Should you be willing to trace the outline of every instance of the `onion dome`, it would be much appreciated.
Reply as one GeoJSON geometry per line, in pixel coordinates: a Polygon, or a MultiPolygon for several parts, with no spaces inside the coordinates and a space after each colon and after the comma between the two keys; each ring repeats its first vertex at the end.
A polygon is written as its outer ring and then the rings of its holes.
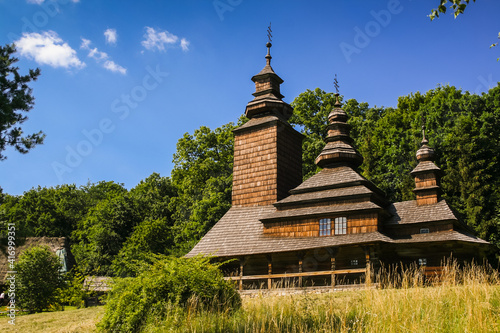
{"type": "Polygon", "coordinates": [[[423,161],[433,161],[434,159],[434,149],[428,146],[429,141],[427,139],[425,135],[425,126],[422,126],[422,130],[423,138],[421,142],[421,146],[419,150],[416,153],[417,160],[420,162],[423,161]]]}
{"type": "Polygon", "coordinates": [[[346,112],[342,109],[342,105],[339,100],[339,93],[335,93],[336,99],[333,110],[330,113],[328,117],[328,132],[325,146],[320,154],[316,159],[315,163],[322,168],[338,164],[344,164],[355,168],[361,165],[363,161],[362,157],[353,146],[353,140],[350,136],[350,130],[351,126],[347,123],[348,117],[346,112]]]}
{"type": "Polygon", "coordinates": [[[284,81],[276,74],[271,66],[271,61],[272,57],[270,51],[272,45],[270,41],[266,45],[267,48],[266,63],[265,67],[256,75],[252,77],[252,81],[255,83],[256,91],[253,93],[254,99],[248,103],[244,114],[249,118],[253,118],[268,115],[275,115],[287,120],[291,117],[293,110],[291,106],[282,100],[283,96],[280,92],[280,86],[284,81]]]}

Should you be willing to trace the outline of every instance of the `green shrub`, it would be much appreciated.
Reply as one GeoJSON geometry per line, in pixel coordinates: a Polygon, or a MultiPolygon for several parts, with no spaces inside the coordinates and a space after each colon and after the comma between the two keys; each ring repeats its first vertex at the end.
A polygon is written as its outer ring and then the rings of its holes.
{"type": "Polygon", "coordinates": [[[230,311],[241,307],[241,299],[232,283],[224,280],[218,264],[211,263],[209,258],[204,257],[186,258],[163,258],[134,278],[127,278],[117,279],[108,297],[105,316],[100,324],[101,329],[111,332],[139,332],[153,316],[156,321],[168,320],[168,316],[175,312],[182,311],[188,311],[196,304],[195,308],[210,311],[230,311]]]}
{"type": "Polygon", "coordinates": [[[63,280],[60,273],[61,265],[59,258],[46,247],[37,246],[28,249],[21,254],[15,266],[17,272],[16,279],[16,290],[17,302],[22,309],[31,312],[40,312],[57,303],[58,297],[58,289],[63,287],[63,280]]]}

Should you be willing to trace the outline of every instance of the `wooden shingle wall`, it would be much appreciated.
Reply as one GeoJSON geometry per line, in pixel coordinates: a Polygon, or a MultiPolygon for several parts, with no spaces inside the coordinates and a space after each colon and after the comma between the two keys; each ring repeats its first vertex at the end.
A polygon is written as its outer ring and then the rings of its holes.
{"type": "Polygon", "coordinates": [[[438,190],[439,189],[432,189],[434,190],[422,191],[416,193],[417,205],[421,206],[424,205],[428,205],[437,203],[439,201],[438,190]]]}
{"type": "MultiPolygon", "coordinates": [[[[320,218],[314,218],[295,221],[285,221],[265,223],[264,228],[264,234],[269,236],[282,237],[319,237],[319,222],[320,218]]],[[[351,214],[347,216],[347,234],[374,232],[378,230],[378,213],[368,213],[366,214],[351,214]]],[[[331,226],[332,230],[331,235],[334,236],[334,218],[347,215],[338,215],[340,216],[331,216],[331,226]]]]}
{"type": "Polygon", "coordinates": [[[278,121],[271,121],[235,133],[235,142],[233,176],[232,205],[241,207],[269,205],[287,196],[289,190],[299,185],[302,179],[301,162],[301,135],[288,125],[278,121]]]}
{"type": "Polygon", "coordinates": [[[415,176],[415,180],[416,188],[429,187],[434,186],[438,186],[436,176],[432,173],[427,173],[423,174],[419,174],[415,176]]]}

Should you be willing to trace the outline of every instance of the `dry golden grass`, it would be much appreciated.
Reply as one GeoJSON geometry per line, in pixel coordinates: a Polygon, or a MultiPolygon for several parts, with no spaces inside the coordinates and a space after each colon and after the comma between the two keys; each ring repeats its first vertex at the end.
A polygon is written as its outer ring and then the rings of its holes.
{"type": "Polygon", "coordinates": [[[104,313],[104,307],[94,307],[83,309],[71,310],[56,312],[47,312],[27,315],[17,316],[15,326],[8,323],[8,318],[2,317],[0,320],[0,332],[45,333],[84,333],[95,332],[96,325],[100,320],[104,313]]]}
{"type": "Polygon", "coordinates": [[[167,330],[173,332],[340,332],[479,332],[500,332],[500,281],[498,273],[486,267],[474,266],[460,268],[452,261],[446,267],[440,279],[436,279],[432,285],[423,283],[422,271],[418,268],[388,272],[385,289],[364,289],[316,295],[261,296],[244,300],[242,310],[233,314],[221,313],[214,314],[190,309],[187,314],[177,313],[161,322],[146,326],[146,332],[163,332],[167,330]]]}
{"type": "MultiPolygon", "coordinates": [[[[443,278],[431,285],[423,285],[421,273],[417,270],[404,272],[398,276],[392,272],[384,289],[363,289],[323,294],[309,294],[278,296],[261,296],[244,299],[242,309],[232,313],[208,312],[200,309],[195,305],[187,309],[176,309],[163,319],[153,316],[148,317],[144,332],[298,332],[433,332],[500,332],[500,279],[497,272],[481,266],[475,266],[459,269],[453,262],[445,269],[443,278]]],[[[37,314],[17,317],[15,329],[7,323],[7,318],[0,318],[0,332],[95,332],[97,324],[104,312],[103,307],[37,314]]]]}

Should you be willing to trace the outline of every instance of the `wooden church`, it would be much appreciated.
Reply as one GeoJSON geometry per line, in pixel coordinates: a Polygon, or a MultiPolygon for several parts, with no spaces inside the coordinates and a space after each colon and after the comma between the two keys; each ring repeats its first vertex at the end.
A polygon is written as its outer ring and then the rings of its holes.
{"type": "Polygon", "coordinates": [[[445,200],[440,198],[439,178],[441,170],[433,162],[434,150],[429,146],[424,133],[421,146],[416,155],[419,165],[410,173],[414,176],[416,200],[392,203],[386,198],[384,193],[356,171],[364,159],[353,146],[347,115],[338,99],[328,117],[328,133],[325,146],[315,162],[323,170],[302,182],[302,136],[287,121],[293,113],[292,107],[281,99],[280,84],[284,82],[271,67],[270,43],[267,43],[266,66],[251,79],[255,84],[254,99],[246,105],[245,115],[251,120],[235,130],[232,207],[186,256],[190,257],[201,254],[214,256],[221,260],[235,259],[225,267],[228,278],[238,281],[240,289],[255,288],[271,288],[281,281],[292,281],[295,286],[334,286],[339,280],[371,283],[381,264],[415,263],[429,270],[438,269],[444,258],[452,256],[460,261],[480,260],[490,248],[489,243],[474,236],[472,230],[459,220],[445,200]]]}

